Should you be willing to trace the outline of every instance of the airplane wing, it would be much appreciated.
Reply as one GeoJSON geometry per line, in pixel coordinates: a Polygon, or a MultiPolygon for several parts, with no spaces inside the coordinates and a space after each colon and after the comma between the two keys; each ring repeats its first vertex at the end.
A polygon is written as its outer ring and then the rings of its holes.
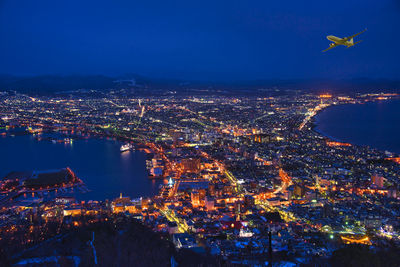
{"type": "Polygon", "coordinates": [[[339,45],[335,43],[331,43],[329,47],[321,52],[325,52],[339,45]]]}
{"type": "MultiPolygon", "coordinates": [[[[362,40],[355,42],[353,45],[353,46],[357,44],[363,41],[362,40]]],[[[347,46],[349,47],[345,47],[347,48],[352,47],[352,46],[347,46]]]]}
{"type": "Polygon", "coordinates": [[[342,38],[345,39],[346,41],[351,39],[365,32],[367,29],[364,29],[364,30],[358,33],[348,37],[342,38]]]}

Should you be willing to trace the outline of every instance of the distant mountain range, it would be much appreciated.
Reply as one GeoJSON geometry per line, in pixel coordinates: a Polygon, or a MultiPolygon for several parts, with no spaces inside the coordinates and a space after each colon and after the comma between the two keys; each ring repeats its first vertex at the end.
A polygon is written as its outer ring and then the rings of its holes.
{"type": "Polygon", "coordinates": [[[90,90],[130,89],[143,91],[164,90],[184,91],[191,90],[204,90],[211,91],[216,90],[248,92],[260,91],[295,90],[303,90],[313,92],[338,92],[343,93],[366,92],[376,92],[381,91],[392,92],[396,92],[400,91],[400,80],[374,79],[362,78],[347,80],[330,80],[326,79],[314,80],[264,80],[232,82],[209,82],[189,81],[169,79],[160,79],[150,78],[134,74],[130,74],[122,76],[115,77],[100,75],[74,75],[64,76],[58,75],[24,76],[0,75],[0,91],[5,91],[14,90],[23,93],[32,93],[43,94],[79,90],[83,89],[90,90]]]}
{"type": "Polygon", "coordinates": [[[152,79],[138,75],[132,74],[115,77],[100,75],[69,75],[65,76],[61,75],[20,76],[0,75],[0,91],[5,91],[14,90],[20,92],[31,93],[51,93],[67,91],[79,90],[83,89],[88,90],[105,90],[127,88],[135,88],[150,89],[154,88],[161,89],[167,89],[181,86],[180,85],[181,81],[173,80],[152,79]]]}

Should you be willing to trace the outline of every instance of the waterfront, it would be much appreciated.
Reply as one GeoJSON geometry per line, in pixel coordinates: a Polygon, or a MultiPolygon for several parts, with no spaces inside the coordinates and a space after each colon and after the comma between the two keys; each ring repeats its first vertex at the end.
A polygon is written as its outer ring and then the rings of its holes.
{"type": "Polygon", "coordinates": [[[367,145],[373,148],[398,153],[400,153],[400,100],[390,100],[386,101],[371,102],[364,104],[348,104],[329,107],[316,116],[316,126],[315,130],[326,136],[339,141],[347,142],[359,145],[367,145]]]}
{"type": "MultiPolygon", "coordinates": [[[[5,95],[0,106],[0,145],[2,152],[0,159],[0,176],[14,170],[45,170],[63,168],[69,166],[91,191],[77,199],[54,197],[70,194],[73,186],[75,192],[86,191],[81,181],[69,172],[67,178],[63,172],[41,173],[29,176],[13,175],[0,183],[2,193],[0,219],[2,238],[0,245],[15,259],[22,260],[40,254],[23,255],[19,252],[36,245],[42,251],[49,251],[47,255],[65,255],[64,251],[50,251],[41,244],[65,234],[108,225],[120,232],[118,223],[138,220],[147,227],[174,241],[177,249],[206,249],[224,257],[231,262],[239,262],[249,265],[264,265],[268,258],[264,249],[273,238],[273,249],[295,264],[310,263],[315,258],[328,261],[339,250],[353,243],[373,246],[377,250],[387,248],[391,243],[400,244],[399,205],[399,189],[400,157],[391,157],[379,150],[326,140],[312,130],[315,116],[328,106],[359,103],[374,102],[396,95],[374,94],[356,97],[327,95],[285,95],[268,98],[213,96],[190,97],[185,95],[172,97],[126,97],[125,91],[105,98],[73,96],[65,98],[47,96],[32,98],[21,95],[5,95]],[[150,195],[158,190],[158,180],[153,184],[147,177],[146,167],[151,167],[154,175],[162,173],[171,186],[164,186],[153,200],[137,201],[136,197],[150,195]],[[142,144],[135,146],[152,154],[138,152],[120,153],[121,142],[115,140],[136,140],[142,144]],[[110,201],[80,201],[89,199],[110,201]],[[120,191],[126,197],[118,198],[120,191]],[[265,234],[271,230],[271,239],[265,234]]],[[[82,239],[82,252],[93,239],[92,235],[82,239]]],[[[101,238],[111,245],[116,245],[103,238],[96,231],[97,241],[101,238]]],[[[391,123],[396,123],[396,119],[383,115],[391,123]]],[[[74,255],[83,259],[84,254],[74,255]]]]}
{"type": "Polygon", "coordinates": [[[132,151],[121,153],[119,149],[121,144],[120,142],[112,140],[94,138],[88,139],[77,139],[70,143],[53,143],[49,141],[38,141],[31,135],[22,135],[20,136],[12,136],[0,137],[0,145],[2,153],[0,155],[0,178],[13,171],[38,170],[57,169],[69,166],[75,173],[87,186],[90,192],[77,195],[77,199],[88,200],[92,199],[97,200],[112,199],[122,194],[133,198],[143,196],[151,196],[158,193],[158,183],[148,179],[145,162],[146,158],[146,153],[139,151],[132,151]]]}

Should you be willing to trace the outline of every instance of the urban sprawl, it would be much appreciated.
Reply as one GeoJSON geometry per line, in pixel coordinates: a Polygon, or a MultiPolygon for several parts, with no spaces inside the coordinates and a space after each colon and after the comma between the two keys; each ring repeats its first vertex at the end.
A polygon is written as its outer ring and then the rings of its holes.
{"type": "Polygon", "coordinates": [[[171,240],[177,249],[184,248],[221,257],[233,264],[259,265],[270,260],[291,262],[295,264],[306,263],[314,257],[328,258],[337,249],[353,244],[362,244],[377,250],[400,243],[400,202],[399,198],[400,156],[394,153],[332,140],[315,131],[315,114],[330,106],[344,104],[361,104],[371,101],[383,101],[399,96],[392,94],[336,95],[293,92],[289,94],[234,96],[212,93],[192,96],[169,93],[147,97],[130,96],[122,91],[110,91],[107,95],[83,93],[35,97],[9,92],[0,93],[0,138],[18,134],[33,134],[38,141],[71,142],[78,138],[110,138],[122,141],[124,151],[133,149],[146,153],[149,178],[164,180],[157,196],[134,199],[121,195],[112,200],[77,201],[70,192],[86,192],[85,177],[77,177],[70,167],[56,171],[34,170],[30,172],[13,172],[0,180],[0,243],[14,252],[37,245],[68,230],[103,221],[116,220],[122,216],[133,218],[154,231],[161,233],[171,240]],[[45,133],[58,133],[60,137],[48,137],[45,133]]]}

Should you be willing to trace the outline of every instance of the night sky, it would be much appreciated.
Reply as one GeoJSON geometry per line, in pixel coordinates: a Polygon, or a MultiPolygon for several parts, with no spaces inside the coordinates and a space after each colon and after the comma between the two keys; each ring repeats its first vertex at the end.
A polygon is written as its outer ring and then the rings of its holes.
{"type": "Polygon", "coordinates": [[[398,79],[400,75],[400,1],[395,0],[333,1],[269,1],[235,0],[223,1],[214,0],[190,1],[115,0],[78,1],[72,0],[0,0],[0,73],[18,75],[61,74],[94,74],[117,75],[132,73],[153,77],[204,80],[302,79],[325,78],[345,79],[362,77],[398,79]],[[320,52],[330,45],[325,35],[348,36],[365,29],[369,30],[357,38],[363,42],[352,48],[338,47],[325,53],[320,52]]]}

